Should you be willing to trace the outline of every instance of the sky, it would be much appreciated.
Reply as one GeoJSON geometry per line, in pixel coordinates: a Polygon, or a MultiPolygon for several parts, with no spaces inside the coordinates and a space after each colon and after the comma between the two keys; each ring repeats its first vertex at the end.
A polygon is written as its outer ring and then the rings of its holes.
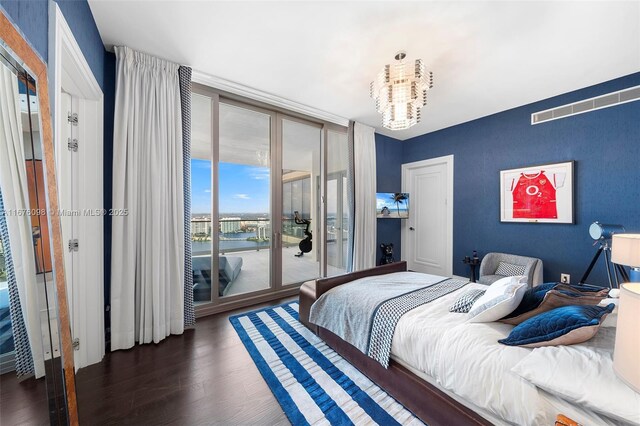
{"type": "MultiPolygon", "coordinates": [[[[235,213],[267,213],[269,209],[269,168],[220,162],[219,186],[220,214],[235,213]]],[[[192,214],[211,213],[211,179],[212,175],[211,160],[191,159],[192,214]]]]}
{"type": "MultiPolygon", "coordinates": [[[[220,216],[233,213],[269,213],[270,172],[268,167],[264,167],[220,162],[220,169],[219,184],[220,216]]],[[[192,214],[211,214],[211,192],[212,164],[211,160],[191,159],[191,208],[192,214]]],[[[328,196],[334,202],[328,202],[328,215],[336,213],[336,200],[337,196],[335,186],[328,185],[328,196]]]]}

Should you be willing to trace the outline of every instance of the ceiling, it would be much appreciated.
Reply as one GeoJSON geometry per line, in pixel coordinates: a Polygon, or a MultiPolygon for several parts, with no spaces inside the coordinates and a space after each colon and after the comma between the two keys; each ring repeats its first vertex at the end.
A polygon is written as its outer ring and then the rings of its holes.
{"type": "Polygon", "coordinates": [[[373,2],[290,2],[120,1],[88,0],[105,46],[124,45],[189,66],[196,70],[375,127],[378,132],[403,140],[635,72],[640,71],[640,2],[588,1],[520,2],[511,1],[373,2]],[[421,123],[407,130],[393,132],[381,128],[379,115],[369,94],[369,83],[398,50],[407,50],[409,61],[420,57],[434,74],[434,88],[428,92],[428,104],[423,110],[421,123]]]}

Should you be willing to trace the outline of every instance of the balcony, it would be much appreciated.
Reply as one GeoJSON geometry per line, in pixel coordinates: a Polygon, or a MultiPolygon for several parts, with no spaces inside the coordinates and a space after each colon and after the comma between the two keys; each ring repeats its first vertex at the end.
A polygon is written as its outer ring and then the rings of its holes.
{"type": "MultiPolygon", "coordinates": [[[[221,258],[218,277],[219,285],[219,296],[228,296],[247,293],[268,288],[269,284],[271,243],[269,238],[271,234],[271,224],[269,219],[256,219],[222,218],[218,225],[220,252],[221,258]]],[[[314,238],[314,250],[300,257],[295,256],[298,252],[298,244],[304,237],[304,227],[294,223],[292,219],[286,219],[283,227],[282,270],[282,284],[293,284],[320,277],[320,263],[318,259],[318,243],[314,238]]],[[[210,268],[212,240],[211,236],[213,231],[210,217],[192,218],[192,249],[194,276],[194,300],[198,303],[210,301],[211,281],[212,276],[210,268]]],[[[344,273],[346,261],[344,254],[347,253],[347,234],[335,229],[329,224],[329,239],[327,243],[327,254],[328,258],[327,275],[332,276],[344,273]],[[342,247],[338,246],[337,234],[342,234],[342,247]]]]}

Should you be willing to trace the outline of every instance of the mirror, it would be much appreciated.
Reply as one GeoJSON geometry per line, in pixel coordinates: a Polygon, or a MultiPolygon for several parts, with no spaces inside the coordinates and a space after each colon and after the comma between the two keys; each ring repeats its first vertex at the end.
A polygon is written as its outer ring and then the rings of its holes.
{"type": "MultiPolygon", "coordinates": [[[[30,418],[12,419],[14,423],[49,422],[53,424],[77,424],[73,359],[62,259],[62,246],[55,179],[51,125],[45,66],[4,15],[0,11],[0,368],[2,387],[15,386],[16,396],[38,397],[42,402],[41,414],[30,412],[30,418]],[[45,395],[34,395],[39,388],[45,395]]],[[[3,394],[3,404],[8,402],[3,394]]]]}

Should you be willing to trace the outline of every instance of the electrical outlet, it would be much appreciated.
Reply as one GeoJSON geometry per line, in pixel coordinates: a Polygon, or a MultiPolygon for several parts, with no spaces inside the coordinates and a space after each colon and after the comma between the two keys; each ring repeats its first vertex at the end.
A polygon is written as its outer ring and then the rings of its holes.
{"type": "Polygon", "coordinates": [[[561,273],[561,283],[568,284],[570,284],[570,274],[561,273]]]}

